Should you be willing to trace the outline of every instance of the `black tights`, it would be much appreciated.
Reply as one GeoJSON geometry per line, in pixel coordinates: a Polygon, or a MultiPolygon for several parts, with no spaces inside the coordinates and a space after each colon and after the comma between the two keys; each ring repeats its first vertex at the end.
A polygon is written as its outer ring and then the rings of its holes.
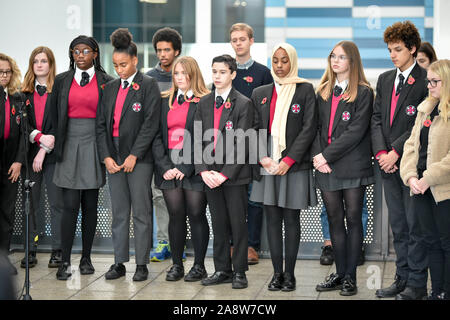
{"type": "Polygon", "coordinates": [[[206,216],[206,196],[204,192],[176,188],[172,189],[162,190],[164,198],[169,214],[169,239],[172,255],[172,260],[174,264],[182,265],[182,256],[185,244],[187,231],[186,219],[188,215],[190,224],[192,242],[193,242],[195,256],[194,263],[203,266],[209,240],[209,227],[206,216]]]}
{"type": "Polygon", "coordinates": [[[61,223],[61,238],[62,256],[63,262],[70,263],[70,259],[73,242],[75,235],[79,211],[81,201],[82,219],[81,227],[82,235],[82,257],[90,258],[91,251],[97,224],[97,208],[99,189],[81,190],[67,189],[63,188],[64,211],[61,223]]]}
{"type": "Polygon", "coordinates": [[[336,272],[340,277],[348,276],[356,281],[356,271],[357,263],[362,247],[363,239],[362,216],[362,211],[365,186],[356,188],[333,191],[321,191],[323,201],[327,211],[331,238],[336,265],[336,272]],[[344,217],[347,225],[347,231],[345,227],[344,217]]]}
{"type": "Polygon", "coordinates": [[[276,273],[283,273],[283,241],[282,226],[284,220],[285,235],[285,239],[284,243],[285,247],[285,272],[289,273],[293,276],[299,248],[300,238],[300,210],[296,210],[278,207],[279,206],[270,206],[264,205],[264,210],[267,220],[267,232],[271,258],[275,274],[276,273]]]}

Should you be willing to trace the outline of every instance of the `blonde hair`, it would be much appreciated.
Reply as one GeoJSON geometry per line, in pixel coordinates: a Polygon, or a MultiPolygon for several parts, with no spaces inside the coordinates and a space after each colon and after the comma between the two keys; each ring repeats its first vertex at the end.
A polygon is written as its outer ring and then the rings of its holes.
{"type": "Polygon", "coordinates": [[[336,79],[336,73],[332,70],[331,63],[331,55],[336,48],[340,46],[344,51],[349,62],[349,69],[350,69],[348,86],[345,91],[348,96],[344,99],[348,102],[352,102],[357,98],[358,85],[363,85],[369,87],[371,86],[366,79],[363,68],[358,48],[352,41],[341,41],[335,45],[335,46],[330,53],[327,60],[328,61],[326,70],[323,75],[319,84],[317,92],[325,102],[332,94],[336,79]]]}
{"type": "Polygon", "coordinates": [[[252,39],[254,36],[254,32],[253,28],[249,25],[244,23],[237,23],[232,25],[229,32],[229,33],[231,37],[231,33],[235,31],[245,31],[250,39],[252,39]]]}
{"type": "Polygon", "coordinates": [[[27,72],[26,72],[22,86],[22,91],[31,93],[35,91],[35,81],[36,77],[34,73],[34,60],[37,55],[42,53],[46,54],[48,61],[50,69],[47,78],[46,88],[48,93],[52,93],[52,87],[55,79],[56,71],[56,67],[55,60],[53,52],[49,48],[44,46],[41,46],[34,49],[31,54],[29,60],[29,64],[27,72]]]}
{"type": "Polygon", "coordinates": [[[8,93],[8,94],[12,95],[18,92],[20,88],[21,80],[21,73],[14,59],[13,59],[7,55],[2,53],[0,53],[0,60],[5,61],[6,61],[10,64],[11,72],[12,70],[11,78],[7,87],[8,93]]]}
{"type": "MultiPolygon", "coordinates": [[[[195,59],[189,56],[183,56],[175,60],[172,70],[172,87],[168,90],[161,93],[161,96],[164,98],[169,97],[169,108],[172,108],[172,104],[173,98],[176,94],[178,90],[174,77],[175,69],[178,64],[181,64],[184,70],[187,74],[187,78],[189,79],[190,83],[190,87],[189,89],[193,91],[194,96],[200,98],[210,93],[210,92],[206,87],[202,74],[198,65],[195,59]]],[[[186,101],[186,91],[184,95],[186,101]]]]}
{"type": "Polygon", "coordinates": [[[446,59],[441,59],[443,60],[438,60],[434,62],[430,65],[429,70],[437,74],[441,79],[441,84],[440,99],[434,98],[430,93],[427,99],[435,103],[435,104],[439,103],[439,110],[445,122],[447,123],[450,110],[449,111],[450,105],[450,60],[446,59]]]}

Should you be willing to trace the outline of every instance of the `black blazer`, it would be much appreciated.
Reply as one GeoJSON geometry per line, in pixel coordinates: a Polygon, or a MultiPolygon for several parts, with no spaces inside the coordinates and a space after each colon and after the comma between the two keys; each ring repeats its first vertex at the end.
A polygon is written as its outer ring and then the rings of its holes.
{"type": "MultiPolygon", "coordinates": [[[[315,94],[312,84],[308,83],[300,83],[296,85],[296,90],[290,104],[290,110],[287,117],[286,132],[286,148],[282,153],[282,158],[287,156],[296,161],[289,170],[296,171],[312,168],[310,153],[310,148],[316,134],[317,122],[317,112],[315,94]],[[293,105],[299,105],[299,111],[294,113],[297,109],[293,109],[293,105]]],[[[264,141],[259,141],[258,160],[267,155],[267,145],[268,139],[271,139],[269,132],[270,112],[270,106],[274,84],[272,84],[262,86],[255,89],[252,95],[252,100],[256,113],[254,126],[258,127],[258,130],[265,129],[267,133],[264,141]]],[[[256,180],[261,180],[260,169],[260,165],[254,167],[253,173],[256,180]]]]}
{"type": "MultiPolygon", "coordinates": [[[[135,155],[140,162],[149,163],[153,163],[153,158],[151,149],[151,145],[156,135],[159,128],[160,110],[160,105],[161,101],[159,88],[155,79],[138,72],[135,76],[127,94],[123,107],[119,127],[119,152],[122,162],[131,154],[135,155]]],[[[97,142],[100,158],[102,162],[107,157],[111,157],[117,162],[117,156],[113,142],[113,126],[115,105],[117,96],[121,83],[121,79],[115,79],[106,85],[104,91],[104,97],[102,100],[97,125],[97,142]]]]}
{"type": "MultiPolygon", "coordinates": [[[[76,70],[69,70],[56,76],[51,97],[51,111],[52,125],[55,135],[55,146],[53,151],[56,161],[58,162],[62,160],[62,153],[64,149],[65,138],[68,119],[68,105],[69,93],[74,76],[76,70]]],[[[99,117],[99,112],[103,94],[102,86],[114,78],[103,72],[96,70],[95,72],[98,85],[99,98],[97,110],[97,120],[99,117]]]]}
{"type": "MultiPolygon", "coordinates": [[[[34,100],[34,92],[25,92],[24,94],[26,103],[28,124],[28,132],[30,135],[32,131],[36,129],[36,120],[34,100]],[[28,100],[29,104],[27,105],[28,100]]],[[[52,93],[48,93],[43,117],[41,133],[48,135],[55,135],[54,129],[52,125],[51,112],[51,97],[52,93]]],[[[34,158],[37,154],[40,148],[37,143],[29,144],[28,158],[32,164],[34,158]]],[[[47,163],[55,163],[54,151],[53,151],[48,154],[46,154],[44,162],[47,163]]]]}
{"type": "Polygon", "coordinates": [[[22,102],[19,93],[12,95],[8,95],[10,102],[10,132],[8,140],[3,140],[4,127],[5,123],[5,99],[3,94],[2,102],[0,106],[2,110],[1,132],[2,132],[1,137],[3,146],[1,156],[1,167],[4,171],[8,171],[10,167],[14,162],[18,162],[24,164],[25,158],[24,151],[25,145],[21,131],[21,120],[19,112],[21,107],[22,102]]]}
{"type": "Polygon", "coordinates": [[[251,180],[251,168],[248,162],[248,158],[249,144],[247,139],[240,135],[235,136],[235,131],[241,128],[244,132],[251,128],[253,120],[253,107],[250,99],[232,88],[226,101],[230,98],[231,107],[227,109],[224,106],[219,125],[216,148],[223,146],[223,158],[208,164],[203,155],[205,148],[212,151],[214,143],[214,136],[204,136],[211,139],[203,141],[203,137],[206,131],[212,132],[214,128],[214,113],[215,91],[203,97],[198,104],[197,111],[195,115],[195,121],[201,122],[201,137],[199,132],[195,132],[195,173],[199,174],[204,171],[213,170],[220,172],[228,178],[223,185],[228,186],[248,184],[251,180]],[[227,163],[226,158],[233,159],[231,163],[227,163]],[[229,129],[231,124],[233,130],[226,130],[226,124],[229,129]],[[232,147],[227,149],[227,141],[232,147]]]}
{"type": "Polygon", "coordinates": [[[312,148],[312,156],[322,153],[331,168],[337,177],[342,178],[359,178],[371,176],[373,175],[370,129],[370,124],[373,107],[374,95],[372,89],[366,86],[359,85],[357,96],[354,102],[348,103],[341,99],[339,102],[334,119],[331,138],[331,144],[328,144],[328,136],[332,97],[329,97],[328,101],[324,101],[318,93],[317,100],[319,116],[317,135],[312,148]]]}
{"type": "MultiPolygon", "coordinates": [[[[164,180],[163,176],[166,171],[176,167],[179,170],[185,175],[184,179],[190,179],[191,184],[198,184],[202,186],[204,185],[200,175],[195,175],[194,156],[194,119],[198,104],[192,101],[189,105],[186,121],[185,132],[190,134],[190,137],[184,136],[183,145],[183,150],[174,150],[174,152],[179,152],[180,162],[175,164],[172,160],[168,146],[168,134],[167,117],[170,110],[168,102],[169,98],[162,98],[161,107],[160,128],[152,146],[152,151],[155,158],[155,182],[156,186],[160,186],[164,180]],[[185,152],[189,152],[189,155],[184,156],[185,152]],[[182,161],[185,159],[189,161],[182,161]]],[[[174,95],[173,102],[176,96],[174,95]]]]}
{"type": "Polygon", "coordinates": [[[371,137],[373,154],[376,155],[379,151],[384,150],[389,151],[394,148],[400,156],[397,162],[398,168],[403,152],[403,147],[405,142],[409,137],[416,118],[418,105],[425,99],[428,93],[426,79],[427,71],[416,64],[410,74],[415,80],[413,84],[408,84],[408,79],[405,79],[405,83],[398,100],[391,128],[390,123],[390,117],[391,99],[397,70],[395,69],[388,71],[380,75],[377,82],[376,95],[371,122],[371,137]],[[412,109],[415,113],[410,113],[412,109]]]}

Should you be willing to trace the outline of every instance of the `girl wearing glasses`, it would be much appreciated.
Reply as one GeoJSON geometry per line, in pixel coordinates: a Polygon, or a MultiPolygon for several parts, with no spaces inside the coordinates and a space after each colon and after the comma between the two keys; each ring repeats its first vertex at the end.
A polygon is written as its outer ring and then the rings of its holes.
{"type": "Polygon", "coordinates": [[[366,186],[374,183],[370,143],[370,121],[372,113],[373,93],[365,77],[358,49],[354,43],[349,41],[341,41],[333,49],[328,59],[328,66],[317,89],[317,100],[319,116],[317,136],[312,149],[313,161],[316,172],[316,187],[320,189],[323,201],[326,207],[336,266],[336,273],[332,273],[326,280],[315,287],[317,291],[341,290],[340,294],[346,296],[357,294],[356,277],[356,268],[363,241],[362,212],[364,194],[366,186]]]}
{"type": "MultiPolygon", "coordinates": [[[[21,75],[20,71],[15,61],[10,57],[0,52],[0,90],[4,91],[0,96],[0,110],[1,124],[0,128],[1,132],[0,167],[1,168],[0,187],[0,254],[7,255],[13,230],[13,226],[15,214],[15,208],[18,185],[18,180],[24,160],[24,143],[20,128],[21,122],[20,109],[21,99],[19,95],[19,90],[21,75]]],[[[11,274],[17,274],[17,271],[11,263],[9,267],[11,274]]]]}
{"type": "Polygon", "coordinates": [[[429,96],[417,108],[418,112],[411,135],[405,143],[402,159],[400,165],[400,174],[404,184],[409,187],[412,201],[412,209],[418,217],[425,242],[432,285],[432,291],[428,298],[434,300],[439,299],[446,300],[450,299],[450,163],[450,60],[438,60],[430,65],[427,74],[429,96]]]}
{"type": "MultiPolygon", "coordinates": [[[[22,90],[25,95],[28,114],[29,130],[29,135],[28,139],[31,143],[28,150],[29,170],[30,178],[35,184],[31,190],[31,197],[32,201],[30,219],[30,249],[29,266],[34,267],[38,262],[36,256],[37,243],[33,240],[38,233],[38,226],[43,225],[44,213],[40,211],[39,203],[44,181],[46,185],[51,214],[52,251],[48,266],[52,268],[58,268],[61,262],[61,220],[64,205],[62,197],[62,190],[53,183],[53,174],[55,166],[55,159],[53,149],[55,140],[51,117],[50,103],[56,72],[55,59],[53,53],[49,48],[41,46],[33,50],[29,59],[29,66],[25,76],[22,90]]],[[[21,267],[25,268],[25,257],[21,263],[21,267]]]]}
{"type": "Polygon", "coordinates": [[[55,132],[55,145],[54,150],[56,161],[53,182],[63,189],[64,210],[61,231],[62,263],[56,275],[58,280],[66,280],[71,276],[70,267],[70,258],[73,241],[75,234],[78,214],[81,203],[82,217],[82,239],[83,249],[79,268],[81,274],[92,274],[95,270],[91,262],[90,256],[97,223],[97,207],[99,188],[105,184],[105,169],[98,155],[95,131],[98,108],[101,102],[104,84],[113,79],[103,69],[100,63],[100,55],[98,43],[93,37],[79,36],[72,41],[69,48],[70,70],[56,76],[51,100],[53,124],[55,132]]]}

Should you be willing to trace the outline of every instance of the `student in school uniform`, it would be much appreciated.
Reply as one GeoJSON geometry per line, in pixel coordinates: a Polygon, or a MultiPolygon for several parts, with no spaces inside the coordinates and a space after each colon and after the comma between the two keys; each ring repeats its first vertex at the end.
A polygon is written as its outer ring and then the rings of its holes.
{"type": "Polygon", "coordinates": [[[194,131],[198,130],[196,126],[201,125],[201,132],[201,138],[196,139],[195,166],[196,173],[201,176],[206,185],[206,195],[211,214],[214,238],[213,251],[215,270],[214,274],[202,280],[202,284],[206,286],[224,283],[232,283],[232,288],[237,289],[247,288],[248,283],[245,273],[248,269],[247,258],[248,234],[246,217],[247,213],[247,186],[251,179],[251,168],[248,164],[248,146],[242,132],[252,127],[253,117],[253,107],[250,99],[236,91],[232,86],[232,81],[236,75],[236,60],[227,54],[213,58],[212,65],[212,71],[215,90],[201,99],[198,105],[195,117],[194,131]],[[230,233],[232,237],[234,248],[232,257],[230,253],[230,233]]]}
{"type": "MultiPolygon", "coordinates": [[[[6,257],[9,251],[15,216],[15,207],[18,188],[18,181],[24,161],[24,146],[23,137],[21,134],[21,118],[19,114],[22,102],[19,93],[19,89],[21,78],[21,73],[14,59],[5,54],[0,53],[0,84],[3,88],[2,99],[0,103],[0,107],[2,110],[2,127],[0,127],[2,134],[2,146],[0,158],[1,166],[0,189],[0,250],[6,257]]],[[[16,269],[12,264],[8,264],[11,274],[18,274],[16,269]]],[[[9,263],[9,258],[5,260],[9,263]]]]}
{"type": "MultiPolygon", "coordinates": [[[[182,38],[178,31],[169,27],[165,27],[156,31],[152,38],[152,43],[158,59],[157,65],[145,74],[156,80],[161,92],[169,90],[172,84],[172,68],[177,57],[180,56],[182,48],[182,38]]],[[[157,244],[155,249],[150,254],[151,262],[160,262],[171,257],[171,247],[169,243],[169,216],[168,209],[163,196],[162,191],[155,187],[155,178],[153,178],[151,187],[152,191],[152,198],[154,205],[154,214],[156,222],[156,234],[157,244]]],[[[185,257],[183,252],[183,259],[185,257]]]]}
{"type": "Polygon", "coordinates": [[[370,135],[370,122],[372,113],[374,96],[369,84],[365,77],[358,48],[352,41],[340,41],[333,49],[328,58],[328,66],[320,82],[317,92],[317,101],[319,118],[317,135],[312,149],[313,161],[316,172],[315,178],[316,187],[320,189],[327,212],[336,266],[336,273],[332,273],[326,280],[315,287],[317,291],[341,290],[339,295],[348,296],[357,294],[356,269],[363,242],[362,212],[364,195],[366,186],[374,183],[370,135]]]}
{"type": "MultiPolygon", "coordinates": [[[[253,60],[251,56],[250,49],[254,42],[254,33],[253,29],[250,25],[243,23],[236,23],[230,27],[230,42],[236,54],[237,69],[236,76],[233,81],[233,87],[241,93],[250,98],[254,89],[260,86],[270,84],[273,80],[270,70],[265,66],[253,60]]],[[[263,218],[263,213],[262,204],[251,201],[248,202],[248,230],[249,234],[248,249],[248,265],[258,264],[259,260],[258,253],[260,249],[261,241],[261,234],[263,218]]],[[[248,192],[250,197],[252,186],[250,182],[248,192]]]]}
{"type": "Polygon", "coordinates": [[[85,275],[95,273],[90,257],[97,224],[97,207],[99,190],[105,183],[105,169],[99,157],[95,134],[97,113],[103,94],[103,86],[112,79],[103,69],[100,63],[100,52],[98,44],[94,38],[81,35],[74,39],[70,44],[69,48],[70,70],[57,75],[53,87],[51,101],[51,112],[55,138],[54,154],[56,162],[53,177],[53,182],[62,189],[64,205],[64,211],[61,222],[61,238],[62,262],[56,275],[58,280],[67,280],[71,275],[70,257],[76,229],[78,215],[81,203],[82,221],[82,255],[79,266],[80,274],[85,275]]]}
{"type": "Polygon", "coordinates": [[[206,216],[206,204],[205,185],[200,176],[195,174],[193,154],[194,150],[193,139],[194,118],[200,99],[211,92],[206,87],[199,67],[195,59],[186,55],[176,60],[172,73],[172,88],[162,93],[161,115],[160,128],[152,147],[155,160],[155,185],[162,190],[169,214],[169,237],[173,264],[166,276],[166,281],[177,281],[184,277],[184,270],[182,258],[187,232],[186,219],[188,215],[195,258],[193,266],[183,280],[190,282],[202,280],[207,274],[204,264],[204,260],[209,240],[209,228],[206,216]]]}
{"type": "MultiPolygon", "coordinates": [[[[28,165],[30,178],[35,183],[31,189],[30,231],[29,244],[30,251],[29,266],[34,267],[38,262],[36,257],[37,243],[34,238],[43,232],[45,224],[44,213],[40,209],[40,202],[41,194],[44,190],[43,185],[44,180],[46,185],[51,217],[52,250],[48,266],[50,268],[57,268],[61,263],[61,220],[64,206],[62,194],[62,190],[53,183],[53,174],[55,166],[55,159],[52,151],[54,147],[54,131],[52,125],[50,105],[52,90],[56,72],[55,58],[52,51],[48,47],[40,46],[33,50],[29,59],[29,66],[25,76],[22,88],[26,100],[25,105],[28,113],[29,135],[28,165]]],[[[21,261],[21,267],[25,268],[26,263],[25,258],[21,261]]]]}
{"type": "Polygon", "coordinates": [[[112,208],[112,235],[114,250],[115,262],[104,276],[108,280],[116,279],[125,276],[126,270],[124,263],[129,261],[129,237],[131,208],[133,211],[133,223],[135,239],[135,254],[136,270],[132,281],[145,281],[148,277],[148,267],[152,226],[151,215],[152,205],[150,197],[150,184],[153,173],[153,157],[151,146],[159,128],[160,106],[160,93],[156,80],[144,75],[137,70],[138,61],[136,44],[132,40],[132,36],[128,29],[119,28],[113,32],[110,38],[114,48],[113,55],[113,65],[120,78],[110,82],[105,87],[97,128],[97,140],[101,162],[105,163],[108,174],[112,208]]]}
{"type": "Polygon", "coordinates": [[[409,21],[395,23],[387,28],[384,33],[384,40],[390,53],[391,60],[396,68],[380,75],[377,82],[376,95],[371,123],[371,132],[372,150],[381,170],[382,181],[389,214],[389,220],[393,235],[393,242],[396,255],[396,270],[394,283],[388,287],[376,290],[376,297],[397,297],[401,299],[420,299],[426,295],[427,271],[426,251],[418,219],[414,211],[410,207],[410,189],[403,184],[400,175],[399,170],[404,144],[410,135],[417,113],[417,106],[427,97],[426,71],[418,65],[416,61],[417,51],[421,43],[420,35],[414,24],[409,21]]]}
{"type": "Polygon", "coordinates": [[[275,83],[260,87],[254,90],[252,97],[253,104],[257,112],[256,121],[259,132],[258,137],[262,138],[258,144],[265,147],[259,149],[258,156],[259,166],[255,166],[253,186],[250,200],[263,203],[267,222],[267,234],[274,274],[268,286],[269,291],[292,291],[296,289],[296,279],[294,273],[300,242],[300,210],[316,205],[317,199],[313,184],[313,178],[310,151],[311,144],[314,138],[317,124],[317,114],[315,104],[315,95],[313,87],[307,80],[298,77],[298,56],[294,47],[286,43],[279,43],[272,49],[272,75],[275,83]],[[284,222],[285,237],[283,241],[283,223],[284,222]],[[283,243],[284,245],[284,269],[283,266],[283,243]]]}

